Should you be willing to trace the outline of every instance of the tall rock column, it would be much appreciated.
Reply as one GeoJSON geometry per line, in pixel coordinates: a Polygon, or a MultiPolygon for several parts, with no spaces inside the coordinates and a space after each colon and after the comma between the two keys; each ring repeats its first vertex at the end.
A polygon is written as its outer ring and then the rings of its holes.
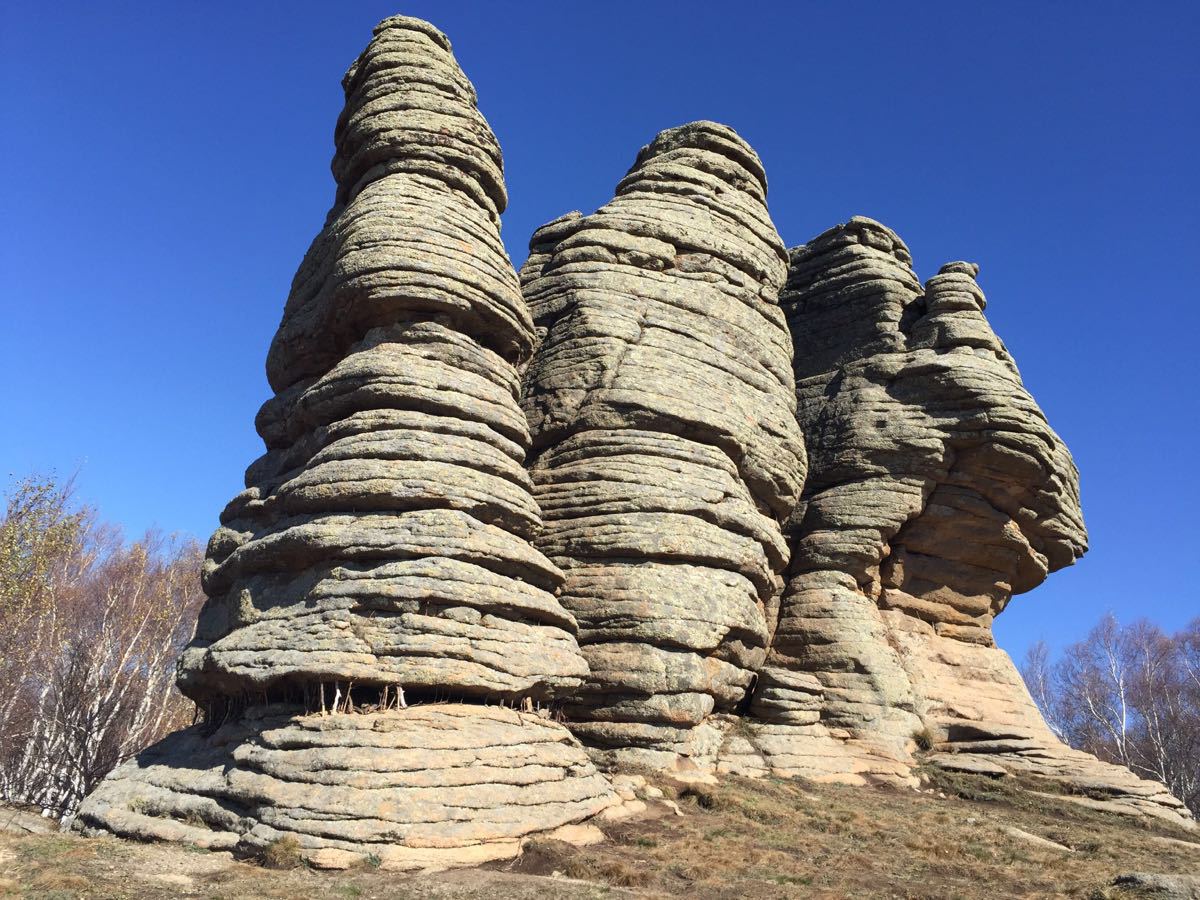
{"type": "MultiPolygon", "coordinates": [[[[909,747],[921,724],[907,674],[892,645],[870,586],[892,531],[921,510],[926,483],[935,477],[941,444],[920,411],[895,402],[887,395],[888,376],[868,367],[897,359],[905,348],[901,324],[911,317],[922,290],[907,249],[895,234],[868,219],[857,219],[791,251],[788,280],[780,296],[793,341],[798,410],[810,456],[809,479],[794,518],[794,544],[788,580],[770,655],[760,674],[751,706],[755,746],[774,772],[853,781],[871,779],[911,781],[909,747]]],[[[725,765],[737,771],[762,764],[743,739],[726,747],[725,765]]]]}
{"type": "MultiPolygon", "coordinates": [[[[869,219],[855,218],[792,251],[788,281],[779,299],[793,337],[798,409],[812,464],[797,517],[793,555],[774,642],[751,704],[753,739],[769,769],[841,780],[905,780],[918,744],[934,744],[930,761],[954,767],[1028,773],[1057,778],[1098,792],[1113,809],[1183,821],[1182,805],[1160,786],[1064,746],[1048,730],[1007,654],[994,645],[990,624],[1013,598],[1080,557],[1086,549],[1076,466],[1023,383],[1013,360],[984,317],[985,302],[974,263],[950,262],[923,286],[912,272],[910,254],[896,233],[869,219]]],[[[744,746],[727,748],[728,767],[746,766],[744,746]]]]}
{"type": "Polygon", "coordinates": [[[706,725],[711,713],[736,709],[764,657],[788,553],[780,528],[797,501],[807,461],[797,424],[788,335],[775,298],[785,275],[785,249],[766,211],[764,170],[751,148],[726,126],[701,121],[663,132],[644,148],[610,202],[588,217],[573,212],[536,231],[520,278],[542,342],[525,378],[524,406],[534,436],[530,470],[546,524],[536,543],[565,573],[561,602],[579,621],[579,641],[592,673],[567,710],[571,728],[604,757],[667,766],[716,756],[720,731],[706,725]]]}
{"type": "Polygon", "coordinates": [[[404,687],[411,696],[545,698],[556,688],[576,686],[587,669],[573,639],[574,623],[554,598],[562,574],[529,543],[541,519],[522,465],[530,437],[518,404],[519,373],[532,351],[532,323],[498,233],[499,214],[506,202],[499,148],[443,35],[417,19],[388,19],[344,79],[347,102],[337,124],[332,168],[338,184],[334,208],[300,265],[266,364],[275,396],[262,407],[256,423],[268,451],[247,470],[247,488],[227,506],[209,548],[204,584],[210,598],[181,666],[181,688],[199,702],[336,681],[404,687]]]}
{"type": "Polygon", "coordinates": [[[290,834],[313,859],[375,855],[396,866],[446,865],[514,854],[523,835],[584,819],[617,801],[565,728],[534,713],[541,703],[580,684],[588,669],[575,640],[575,621],[556,599],[562,572],[531,544],[541,519],[523,463],[530,436],[519,403],[519,373],[533,351],[533,325],[499,236],[498,218],[506,202],[500,150],[444,35],[422,20],[387,18],[344,79],[346,103],[335,130],[335,203],[297,272],[266,366],[274,395],[256,421],[268,451],[247,469],[246,489],[228,505],[209,547],[203,582],[208,598],[193,642],[180,661],[179,687],[208,710],[209,727],[179,733],[116,771],[82,807],[82,827],[250,850],[290,834]]]}

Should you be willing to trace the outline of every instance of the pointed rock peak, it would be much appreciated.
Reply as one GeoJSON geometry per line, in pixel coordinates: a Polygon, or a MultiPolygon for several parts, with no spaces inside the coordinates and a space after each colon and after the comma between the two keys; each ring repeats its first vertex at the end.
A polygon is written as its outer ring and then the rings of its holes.
{"type": "Polygon", "coordinates": [[[536,229],[530,237],[529,246],[531,254],[554,245],[574,231],[578,223],[584,218],[582,213],[576,210],[564,214],[548,222],[536,229]]]}
{"type": "MultiPolygon", "coordinates": [[[[981,313],[986,308],[987,300],[976,280],[980,267],[973,262],[955,261],[944,265],[925,283],[926,305],[930,316],[954,310],[975,310],[981,313]]],[[[981,320],[979,328],[987,346],[1002,350],[1002,346],[985,321],[981,320]]]]}
{"type": "Polygon", "coordinates": [[[876,220],[863,216],[854,216],[847,222],[833,227],[821,233],[804,245],[794,248],[791,252],[793,261],[806,256],[813,256],[831,251],[850,244],[859,244],[871,247],[893,256],[904,265],[911,266],[912,256],[907,246],[897,233],[876,220]]]}
{"type": "MultiPolygon", "coordinates": [[[[452,52],[451,43],[446,35],[427,21],[412,17],[397,15],[383,19],[375,26],[372,33],[375,38],[389,31],[408,31],[413,32],[412,38],[422,35],[442,50],[448,53],[452,52]]],[[[366,56],[365,50],[351,65],[343,77],[342,82],[343,91],[349,94],[360,64],[366,56]]]]}
{"type": "Polygon", "coordinates": [[[960,261],[954,261],[944,264],[938,271],[937,275],[954,274],[965,274],[973,279],[977,278],[980,268],[978,264],[972,262],[960,261]]]}
{"type": "Polygon", "coordinates": [[[729,126],[709,121],[696,121],[662,131],[639,151],[634,164],[618,189],[618,193],[639,182],[646,172],[667,167],[688,167],[716,177],[764,202],[767,188],[765,170],[757,153],[729,126]]]}
{"type": "Polygon", "coordinates": [[[346,104],[335,129],[336,151],[331,168],[338,183],[337,202],[345,205],[366,185],[390,173],[406,172],[439,179],[474,199],[496,220],[507,204],[501,152],[496,138],[477,107],[477,93],[452,54],[449,40],[437,28],[419,19],[397,16],[383,20],[375,29],[373,39],[343,77],[346,104]]]}
{"type": "Polygon", "coordinates": [[[529,251],[526,261],[521,267],[519,274],[520,281],[523,288],[529,283],[540,276],[546,263],[550,260],[557,246],[571,236],[588,219],[579,211],[571,211],[551,220],[534,231],[529,240],[529,251]]]}
{"type": "Polygon", "coordinates": [[[902,345],[902,320],[924,290],[911,265],[911,254],[902,239],[888,227],[868,217],[856,216],[844,223],[827,229],[803,245],[790,249],[787,281],[778,301],[790,317],[804,315],[803,327],[791,323],[797,366],[815,372],[854,358],[860,358],[902,345]]]}
{"type": "Polygon", "coordinates": [[[429,22],[421,19],[397,14],[383,19],[373,28],[373,35],[377,36],[391,29],[407,30],[417,32],[426,36],[448,52],[452,51],[452,46],[448,37],[441,31],[429,22]]]}

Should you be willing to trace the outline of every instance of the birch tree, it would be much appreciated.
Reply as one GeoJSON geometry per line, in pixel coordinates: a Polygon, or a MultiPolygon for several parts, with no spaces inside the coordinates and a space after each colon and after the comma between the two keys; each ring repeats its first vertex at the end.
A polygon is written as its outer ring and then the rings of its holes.
{"type": "Polygon", "coordinates": [[[71,815],[84,795],[116,765],[165,734],[192,721],[194,708],[174,687],[175,658],[191,635],[203,596],[198,585],[201,553],[195,542],[176,542],[153,533],[127,544],[116,529],[100,522],[94,510],[74,504],[70,483],[34,479],[18,482],[10,492],[0,524],[0,681],[6,688],[0,700],[0,800],[34,805],[59,818],[71,815]]]}
{"type": "Polygon", "coordinates": [[[1033,697],[1058,735],[1072,746],[1127,767],[1139,775],[1162,782],[1195,813],[1200,814],[1200,617],[1172,636],[1144,619],[1122,627],[1110,614],[1104,617],[1083,640],[1066,648],[1058,660],[1051,662],[1044,644],[1034,645],[1027,654],[1022,671],[1033,697]]]}

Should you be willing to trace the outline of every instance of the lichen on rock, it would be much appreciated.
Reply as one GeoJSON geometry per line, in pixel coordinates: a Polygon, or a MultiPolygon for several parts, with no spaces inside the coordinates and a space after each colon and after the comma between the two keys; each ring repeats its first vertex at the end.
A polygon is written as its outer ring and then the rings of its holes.
{"type": "Polygon", "coordinates": [[[328,716],[297,715],[285,708],[257,708],[207,737],[192,730],[179,732],[142,754],[135,765],[120,766],[81,810],[77,827],[87,832],[106,831],[138,840],[167,840],[255,855],[287,835],[296,839],[302,855],[349,864],[373,858],[388,869],[435,869],[515,856],[524,837],[603,812],[620,803],[607,779],[592,767],[583,750],[562,726],[530,714],[493,706],[438,704],[391,712],[328,716]]]}
{"type": "Polygon", "coordinates": [[[765,208],[766,180],[758,156],[730,128],[698,122],[662,132],[642,150],[611,201],[591,215],[569,214],[536,231],[520,278],[541,340],[525,379],[524,407],[533,433],[532,478],[546,524],[536,543],[566,574],[560,600],[579,622],[579,640],[592,673],[567,708],[573,730],[610,759],[664,764],[696,753],[694,732],[712,713],[736,709],[764,657],[788,552],[781,528],[797,501],[805,470],[804,446],[797,425],[787,332],[775,301],[785,273],[785,250],[765,208]]]}
{"type": "Polygon", "coordinates": [[[500,150],[443,35],[420,20],[397,17],[385,20],[345,78],[346,104],[335,131],[336,203],[299,269],[267,361],[274,395],[256,420],[268,452],[247,469],[247,488],[230,503],[209,546],[204,585],[210,598],[181,666],[181,688],[202,703],[218,697],[337,682],[403,687],[417,696],[544,698],[579,684],[587,669],[575,645],[573,619],[554,598],[562,573],[530,543],[541,522],[523,462],[530,436],[519,406],[519,370],[533,349],[533,326],[499,235],[497,218],[505,203],[500,150]]]}
{"type": "Polygon", "coordinates": [[[273,393],[255,420],[267,452],[251,464],[209,544],[202,580],[209,599],[179,664],[179,687],[204,710],[203,724],[171,736],[115,770],[81,806],[77,828],[258,854],[282,840],[318,867],[373,861],[395,868],[442,868],[514,856],[534,834],[587,842],[601,837],[589,820],[645,809],[627,773],[610,777],[597,769],[649,764],[684,778],[770,774],[859,783],[916,784],[925,765],[988,776],[1034,775],[1064,783],[1076,803],[1189,825],[1186,809],[1161,786],[1062,745],[1046,726],[1010,659],[991,639],[994,616],[1086,550],[1077,468],[986,320],[976,264],[952,261],[922,284],[903,240],[879,222],[857,217],[788,252],[767,211],[765,168],[752,148],[728,127],[703,120],[663,131],[642,149],[610,201],[592,214],[568,213],[537,230],[518,278],[498,236],[506,198],[500,149],[444,36],[427,22],[398,16],[384,20],[343,81],[346,103],[335,130],[335,203],[297,271],[266,365],[273,393]]]}
{"type": "Polygon", "coordinates": [[[80,828],[253,851],[279,838],[294,837],[305,855],[322,866],[373,854],[401,868],[467,864],[519,852],[523,836],[572,824],[622,802],[566,729],[538,708],[580,684],[588,670],[575,639],[576,622],[555,597],[563,573],[531,543],[542,520],[524,464],[530,433],[519,405],[520,373],[534,347],[533,325],[497,229],[505,198],[499,147],[443,34],[421,20],[395,16],[382,22],[344,80],[346,104],[335,131],[336,202],[298,269],[266,366],[274,394],[256,419],[267,452],[247,468],[246,489],[227,506],[208,548],[203,580],[208,597],[194,639],[179,661],[179,686],[206,710],[207,724],[173,736],[116,770],[82,805],[80,828]]]}
{"type": "Polygon", "coordinates": [[[991,624],[1015,594],[1029,591],[1086,551],[1077,469],[1066,447],[1024,386],[1013,360],[984,317],[985,302],[975,263],[950,262],[922,286],[913,271],[909,250],[894,231],[859,216],[792,250],[788,281],[779,298],[793,338],[798,410],[810,457],[810,472],[794,522],[794,546],[778,626],[750,706],[752,737],[727,744],[724,766],[734,771],[760,766],[782,773],[851,781],[911,781],[918,736],[941,753],[976,754],[977,762],[1099,789],[1114,809],[1181,820],[1184,808],[1164,788],[1060,744],[1045,724],[1009,657],[993,642],[991,624]]]}

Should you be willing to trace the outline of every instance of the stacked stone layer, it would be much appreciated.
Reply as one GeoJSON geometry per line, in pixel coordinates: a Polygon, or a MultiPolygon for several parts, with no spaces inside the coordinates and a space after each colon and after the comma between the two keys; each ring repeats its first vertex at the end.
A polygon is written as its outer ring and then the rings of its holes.
{"type": "Polygon", "coordinates": [[[1016,590],[1027,590],[1083,552],[1086,538],[1079,512],[1077,474],[1069,455],[1023,386],[1014,364],[981,315],[985,304],[973,264],[951,263],[923,288],[911,268],[911,255],[897,235],[877,223],[860,218],[823,234],[794,253],[782,301],[794,338],[799,420],[804,427],[812,460],[776,641],[755,702],[756,712],[770,722],[810,718],[815,704],[824,723],[853,733],[866,732],[882,743],[885,756],[899,753],[921,723],[919,706],[881,612],[892,608],[930,624],[935,634],[991,646],[990,621],[1016,590]],[[819,705],[812,690],[794,690],[777,672],[809,671],[821,684],[819,705]]]}
{"type": "Polygon", "coordinates": [[[636,797],[597,772],[592,761],[861,782],[913,783],[917,738],[937,744],[926,762],[981,774],[1029,773],[1070,783],[1083,804],[1188,824],[1186,809],[1162,787],[1061,745],[1043,722],[1010,659],[992,643],[991,621],[1011,600],[1085,552],[1076,468],[987,322],[975,264],[951,262],[923,285],[901,238],[879,223],[858,217],[787,253],[766,210],[766,177],[756,153],[728,127],[701,121],[663,132],[641,151],[610,202],[588,217],[573,212],[537,230],[518,281],[498,235],[506,200],[500,149],[443,34],[418,19],[386,19],[343,80],[347,103],[335,130],[335,203],[297,272],[266,364],[273,395],[255,422],[266,446],[210,541],[203,579],[209,600],[180,665],[179,686],[208,710],[208,726],[179,732],[117,769],[82,805],[78,828],[252,853],[289,836],[313,864],[343,866],[374,857],[391,868],[435,868],[513,856],[529,834],[596,837],[585,818],[628,814],[636,797]],[[542,704],[550,702],[589,751],[542,704]]]}
{"type": "Polygon", "coordinates": [[[765,207],[765,177],[756,154],[732,131],[715,123],[699,122],[663,132],[642,151],[610,202],[591,215],[569,214],[535,232],[521,280],[541,341],[525,379],[524,405],[533,435],[532,475],[546,524],[536,544],[566,573],[561,602],[579,621],[579,639],[592,674],[568,709],[574,731],[593,746],[661,761],[674,755],[713,710],[731,710],[741,701],[765,652],[788,552],[780,527],[797,501],[806,466],[803,444],[796,422],[788,337],[775,299],[785,273],[785,252],[765,207]]]}
{"type": "Polygon", "coordinates": [[[344,80],[347,101],[335,133],[337,201],[298,271],[268,358],[268,375],[276,392],[256,421],[268,451],[247,470],[247,489],[230,503],[210,544],[204,584],[211,599],[181,666],[183,689],[198,700],[312,684],[394,686],[445,697],[546,697],[579,684],[587,669],[573,637],[575,622],[553,596],[563,576],[531,543],[541,519],[523,463],[530,436],[520,408],[518,370],[533,348],[533,326],[497,230],[505,200],[499,146],[476,107],[474,90],[456,64],[443,35],[417,19],[386,19],[344,80]]]}
{"type": "Polygon", "coordinates": [[[193,641],[180,659],[180,688],[208,709],[209,728],[178,733],[117,770],[82,805],[80,828],[252,852],[290,836],[313,863],[341,865],[373,855],[396,867],[440,867],[515,855],[525,835],[579,822],[621,801],[564,726],[531,713],[541,702],[579,685],[588,670],[574,637],[576,623],[555,598],[563,573],[531,543],[542,520],[524,464],[530,434],[519,404],[519,371],[533,350],[534,328],[497,228],[505,202],[500,150],[443,35],[419,19],[386,19],[345,78],[346,106],[335,131],[335,204],[300,266],[266,364],[274,395],[256,419],[267,452],[247,469],[246,489],[229,504],[209,545],[203,580],[208,598],[193,641]],[[428,704],[440,699],[519,703],[525,713],[497,706],[428,704]]]}
{"type": "Polygon", "coordinates": [[[175,734],[118,769],[87,799],[76,826],[89,833],[104,831],[135,839],[179,841],[210,849],[253,854],[286,836],[296,839],[302,854],[317,864],[344,867],[373,856],[387,868],[426,869],[482,862],[516,855],[525,836],[566,825],[615,807],[620,801],[565,728],[536,716],[496,707],[439,704],[374,714],[328,716],[288,715],[284,709],[254,708],[242,720],[206,737],[194,729],[175,734]]]}
{"type": "Polygon", "coordinates": [[[1031,775],[1057,781],[1067,789],[1066,798],[1085,806],[1137,817],[1152,817],[1189,828],[1196,824],[1183,803],[1158,782],[1139,778],[1126,768],[1104,762],[1061,743],[1047,727],[1011,658],[998,647],[938,635],[930,624],[898,610],[884,610],[889,640],[897,648],[920,704],[921,712],[938,742],[926,760],[943,768],[994,775],[1031,775]]]}
{"type": "Polygon", "coordinates": [[[1075,464],[1024,385],[1014,362],[983,316],[986,304],[973,263],[950,262],[923,286],[915,275],[909,250],[895,233],[870,219],[856,218],[792,251],[788,279],[779,299],[793,337],[798,413],[812,464],[794,523],[795,541],[778,625],[750,707],[758,723],[725,746],[722,767],[732,771],[762,769],[842,780],[910,780],[916,735],[929,734],[943,752],[970,753],[1011,770],[1105,786],[1114,806],[1179,820],[1182,806],[1163,789],[1059,744],[1047,728],[1010,660],[992,641],[991,622],[1015,594],[1030,590],[1087,549],[1075,464]]]}

